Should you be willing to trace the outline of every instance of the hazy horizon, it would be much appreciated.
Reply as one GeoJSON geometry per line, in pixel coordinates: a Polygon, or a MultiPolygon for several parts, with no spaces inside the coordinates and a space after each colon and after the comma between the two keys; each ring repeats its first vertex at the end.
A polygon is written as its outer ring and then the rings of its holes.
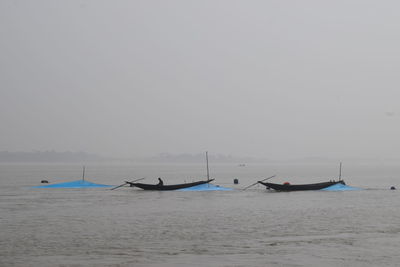
{"type": "Polygon", "coordinates": [[[5,0],[0,2],[0,112],[1,128],[0,151],[79,151],[117,157],[145,157],[167,152],[174,154],[196,154],[208,151],[228,155],[286,159],[310,157],[337,158],[398,158],[400,129],[398,100],[400,96],[398,72],[400,68],[399,39],[396,34],[400,28],[399,3],[392,1],[273,1],[85,1],[17,1],[5,0]]]}

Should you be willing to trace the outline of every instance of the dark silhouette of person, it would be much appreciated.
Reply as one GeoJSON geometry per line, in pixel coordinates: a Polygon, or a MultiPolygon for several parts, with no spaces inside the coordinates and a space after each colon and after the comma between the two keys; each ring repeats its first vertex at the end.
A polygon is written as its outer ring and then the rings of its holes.
{"type": "Polygon", "coordinates": [[[158,178],[159,181],[158,186],[163,186],[163,184],[164,184],[162,179],[160,178],[158,178]]]}

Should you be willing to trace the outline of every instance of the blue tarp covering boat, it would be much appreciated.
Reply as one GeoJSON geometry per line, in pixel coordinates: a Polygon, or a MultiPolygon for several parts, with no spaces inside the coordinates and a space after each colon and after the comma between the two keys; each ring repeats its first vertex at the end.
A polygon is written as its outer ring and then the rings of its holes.
{"type": "Polygon", "coordinates": [[[98,184],[94,183],[84,180],[78,180],[74,181],[62,183],[52,184],[46,185],[36,186],[33,188],[96,188],[107,187],[111,187],[111,185],[98,184]]]}
{"type": "Polygon", "coordinates": [[[320,190],[327,191],[352,191],[363,190],[360,188],[352,187],[350,186],[339,183],[334,185],[333,185],[326,188],[320,190]]]}
{"type": "Polygon", "coordinates": [[[202,185],[192,186],[194,187],[185,188],[177,190],[175,191],[229,191],[234,189],[218,186],[219,185],[207,184],[200,184],[202,185]]]}

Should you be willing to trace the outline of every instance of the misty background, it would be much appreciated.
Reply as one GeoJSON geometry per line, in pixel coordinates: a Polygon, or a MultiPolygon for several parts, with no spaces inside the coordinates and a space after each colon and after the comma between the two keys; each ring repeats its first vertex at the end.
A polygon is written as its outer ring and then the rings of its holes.
{"type": "Polygon", "coordinates": [[[32,1],[2,0],[0,6],[0,151],[79,151],[112,157],[148,157],[166,152],[174,154],[220,153],[227,155],[279,159],[311,157],[341,158],[398,158],[400,129],[399,116],[400,26],[399,3],[395,1],[218,1],[121,1],[32,1]]]}

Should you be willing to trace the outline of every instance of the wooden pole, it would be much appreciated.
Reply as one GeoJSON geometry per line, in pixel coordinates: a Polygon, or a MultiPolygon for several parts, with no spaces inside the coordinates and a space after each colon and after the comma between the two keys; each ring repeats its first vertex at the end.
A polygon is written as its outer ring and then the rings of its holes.
{"type": "MultiPolygon", "coordinates": [[[[248,186],[241,190],[245,190],[259,183],[257,181],[256,183],[252,183],[254,184],[248,186]]],[[[274,176],[271,176],[260,181],[262,182],[272,178],[276,176],[277,175],[272,175],[274,176]]]]}
{"type": "Polygon", "coordinates": [[[208,150],[206,153],[206,157],[207,171],[207,180],[210,180],[209,175],[209,170],[208,155],[208,150]]]}

